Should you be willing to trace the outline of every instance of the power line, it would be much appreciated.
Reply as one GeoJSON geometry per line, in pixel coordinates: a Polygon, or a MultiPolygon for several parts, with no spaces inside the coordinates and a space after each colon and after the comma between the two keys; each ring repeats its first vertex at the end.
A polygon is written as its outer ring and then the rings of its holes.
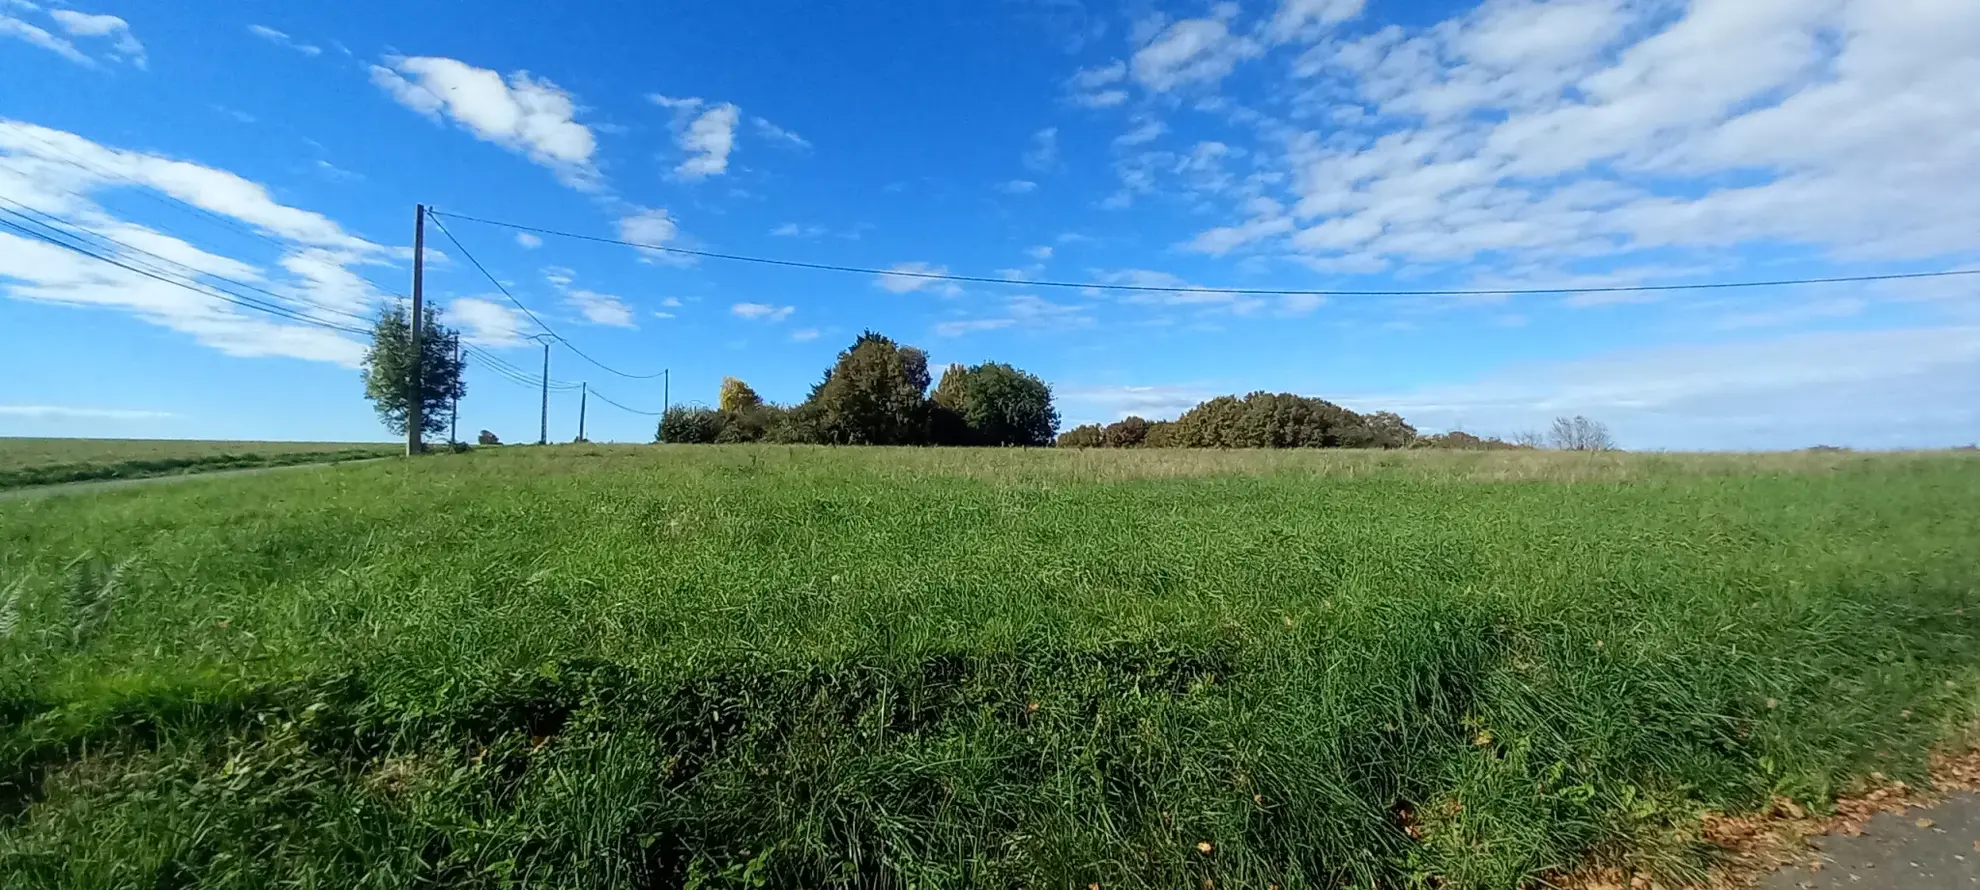
{"type": "MultiPolygon", "coordinates": [[[[544,322],[516,297],[472,255],[458,239],[438,220],[434,219],[434,224],[478,271],[482,273],[497,289],[549,335],[571,351],[592,364],[615,375],[630,379],[654,379],[660,377],[665,371],[647,375],[632,374],[609,366],[588,355],[544,322]]],[[[427,216],[431,219],[438,214],[429,208],[427,216]]]]}
{"type": "MultiPolygon", "coordinates": [[[[486,362],[489,368],[504,377],[532,389],[536,389],[543,385],[542,379],[517,367],[484,348],[464,343],[464,351],[486,362]]],[[[578,389],[581,384],[553,380],[549,381],[550,390],[565,391],[578,389]]]]}
{"type": "Polygon", "coordinates": [[[605,396],[595,388],[590,388],[590,395],[599,399],[614,407],[632,414],[655,417],[663,416],[661,412],[645,411],[628,407],[605,396]]]}
{"type": "MultiPolygon", "coordinates": [[[[261,240],[285,250],[291,249],[292,245],[259,229],[172,195],[169,200],[154,193],[156,187],[112,170],[106,170],[89,163],[66,149],[32,132],[18,131],[54,153],[34,156],[65,164],[96,176],[116,180],[137,188],[137,194],[155,203],[202,216],[232,231],[261,240]]],[[[386,294],[405,300],[404,294],[398,294],[364,276],[352,274],[386,294]]],[[[55,187],[60,191],[89,200],[72,190],[55,187]]]]}
{"type": "Polygon", "coordinates": [[[1140,285],[1022,279],[869,268],[720,253],[613,239],[450,213],[443,214],[456,219],[533,233],[697,257],[793,268],[938,281],[1005,285],[1034,288],[1064,288],[1138,292],[1223,294],[1253,296],[1503,296],[1649,292],[1759,288],[1823,284],[1858,283],[1980,275],[1980,269],[1838,277],[1682,284],[1541,288],[1389,290],[1294,289],[1140,285]]]}
{"type": "MultiPolygon", "coordinates": [[[[85,247],[55,237],[6,219],[0,219],[0,227],[63,249],[71,251],[138,275],[187,290],[243,308],[251,309],[300,323],[361,336],[368,335],[366,331],[310,317],[286,308],[245,297],[217,288],[209,290],[158,272],[137,267],[102,255],[85,247]]],[[[0,212],[24,220],[28,218],[1,209],[0,212]]]]}
{"type": "MultiPolygon", "coordinates": [[[[38,218],[42,227],[62,231],[72,236],[93,239],[132,253],[142,254],[177,268],[190,275],[210,278],[265,295],[306,310],[312,309],[349,318],[367,324],[373,321],[371,317],[316,303],[305,302],[261,287],[179,262],[90,229],[84,228],[0,195],[0,203],[10,204],[38,218]]],[[[144,264],[158,272],[157,266],[144,264]]],[[[21,213],[11,212],[18,219],[21,213]]]]}

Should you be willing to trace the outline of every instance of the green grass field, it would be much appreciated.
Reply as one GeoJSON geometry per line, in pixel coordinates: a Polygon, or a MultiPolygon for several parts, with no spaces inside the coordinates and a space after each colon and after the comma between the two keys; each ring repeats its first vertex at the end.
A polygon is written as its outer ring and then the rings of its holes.
{"type": "Polygon", "coordinates": [[[20,438],[0,437],[0,489],[102,479],[133,478],[228,469],[348,460],[402,453],[402,446],[371,443],[269,442],[237,441],[20,438]]]}
{"type": "Polygon", "coordinates": [[[505,450],[0,504],[0,887],[405,887],[1515,887],[1577,865],[1618,862],[1680,880],[1710,861],[1692,830],[1704,810],[1753,810],[1778,793],[1817,805],[1872,771],[1917,778],[1928,745],[1962,736],[1980,706],[1980,458],[1958,454],[1713,456],[1535,454],[1098,452],[580,446],[505,450]]]}

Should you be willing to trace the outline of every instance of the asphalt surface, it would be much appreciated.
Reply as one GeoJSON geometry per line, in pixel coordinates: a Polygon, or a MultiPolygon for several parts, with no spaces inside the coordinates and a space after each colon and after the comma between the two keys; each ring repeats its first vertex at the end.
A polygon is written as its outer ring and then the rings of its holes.
{"type": "Polygon", "coordinates": [[[362,459],[210,471],[145,477],[95,480],[0,490],[0,501],[38,497],[85,493],[128,487],[165,484],[227,477],[252,475],[314,468],[318,469],[375,462],[392,458],[362,458],[362,459]]]}
{"type": "Polygon", "coordinates": [[[1798,867],[1775,872],[1760,883],[1762,890],[1954,890],[1980,889],[1980,795],[1965,793],[1953,795],[1934,807],[1911,810],[1903,815],[1879,814],[1865,825],[1862,837],[1830,835],[1808,840],[1821,854],[1821,870],[1798,867]]]}

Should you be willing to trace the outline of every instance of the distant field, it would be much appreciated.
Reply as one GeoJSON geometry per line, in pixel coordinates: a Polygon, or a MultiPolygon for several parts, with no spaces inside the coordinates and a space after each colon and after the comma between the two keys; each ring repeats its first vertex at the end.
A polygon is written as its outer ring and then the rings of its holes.
{"type": "Polygon", "coordinates": [[[1513,888],[1586,863],[1624,863],[1674,881],[1709,861],[1694,829],[1704,810],[1754,811],[1781,794],[1817,807],[1872,770],[1916,781],[1928,745],[1960,736],[1980,709],[1980,457],[1959,454],[1695,456],[1498,453],[1260,453],[574,446],[514,449],[12,502],[0,518],[0,886],[693,887],[1513,888]]]}
{"type": "Polygon", "coordinates": [[[99,479],[128,478],[210,470],[338,460],[387,455],[403,450],[390,444],[171,440],[0,438],[0,489],[15,487],[99,479]]]}

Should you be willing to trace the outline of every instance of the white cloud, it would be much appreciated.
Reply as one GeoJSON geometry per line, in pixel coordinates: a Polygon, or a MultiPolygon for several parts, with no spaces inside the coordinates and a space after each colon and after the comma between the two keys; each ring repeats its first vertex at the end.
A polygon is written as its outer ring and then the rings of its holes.
{"type": "Polygon", "coordinates": [[[727,172],[728,158],[734,146],[734,131],[739,119],[739,108],[733,104],[723,103],[707,110],[693,120],[679,138],[679,145],[688,155],[676,169],[676,174],[689,179],[701,179],[727,172]]]}
{"type": "Polygon", "coordinates": [[[937,336],[954,337],[976,332],[1009,328],[1020,328],[1038,331],[1061,331],[1093,325],[1094,320],[1085,306],[1054,303],[1030,294],[1016,294],[1003,299],[995,314],[982,317],[951,320],[938,323],[933,330],[937,336]]]}
{"type": "Polygon", "coordinates": [[[948,297],[962,293],[957,283],[926,277],[932,275],[943,275],[948,273],[947,267],[918,261],[897,263],[890,267],[891,272],[878,275],[877,283],[883,289],[893,293],[907,293],[928,289],[948,297]]]}
{"type": "Polygon", "coordinates": [[[1029,256],[1036,260],[1043,261],[1051,259],[1054,253],[1054,248],[1049,245],[1038,245],[1026,249],[1025,253],[1029,256]]]}
{"type": "Polygon", "coordinates": [[[598,325],[628,328],[635,328],[633,310],[624,300],[616,296],[583,289],[572,289],[565,292],[564,297],[566,303],[577,310],[587,322],[598,325]]]}
{"type": "MultiPolygon", "coordinates": [[[[677,225],[668,212],[662,208],[647,208],[635,206],[617,222],[619,240],[658,247],[668,246],[678,233],[677,225]]],[[[692,257],[642,247],[637,249],[644,261],[661,262],[677,265],[690,265],[693,261],[692,257]]]]}
{"type": "Polygon", "coordinates": [[[795,306],[784,306],[780,307],[769,304],[752,302],[735,303],[731,308],[732,313],[739,318],[776,323],[784,321],[795,311],[795,306]]]}
{"type": "Polygon", "coordinates": [[[1084,422],[1111,422],[1131,415],[1153,420],[1172,419],[1213,395],[1209,390],[1195,386],[1163,385],[1087,385],[1054,388],[1055,400],[1063,406],[1068,424],[1084,422]]]}
{"type": "Polygon", "coordinates": [[[313,45],[294,42],[287,33],[270,27],[258,24],[250,24],[247,30],[253,35],[270,42],[296,51],[308,56],[317,56],[322,52],[321,48],[313,45]]]}
{"type": "Polygon", "coordinates": [[[393,262],[397,251],[354,236],[323,215],[276,202],[264,186],[222,170],[164,156],[110,148],[68,132],[0,118],[0,193],[70,227],[110,241],[98,248],[127,263],[146,266],[193,289],[145,277],[39,241],[8,235],[0,244],[0,288],[12,298],[123,310],[148,322],[192,335],[202,343],[236,356],[280,355],[354,366],[363,353],[362,344],[344,334],[231,304],[210,292],[220,287],[328,324],[363,325],[343,312],[367,316],[384,298],[356,269],[393,262]],[[209,252],[171,235],[116,217],[90,199],[93,192],[144,188],[251,226],[283,245],[272,269],[209,252]],[[248,292],[245,284],[269,293],[248,292]]]}
{"type": "Polygon", "coordinates": [[[526,232],[518,232],[515,237],[517,244],[526,249],[535,249],[541,246],[543,242],[539,236],[526,232]]]}
{"type": "Polygon", "coordinates": [[[486,298],[465,297],[455,299],[448,304],[443,314],[445,323],[460,330],[468,343],[493,348],[513,347],[523,344],[523,333],[531,325],[520,311],[486,298]]]}
{"type": "Polygon", "coordinates": [[[132,33],[126,21],[120,17],[104,14],[90,14],[68,9],[53,9],[48,14],[71,36],[91,38],[104,38],[112,40],[111,56],[144,70],[148,65],[145,49],[132,33]]]}
{"type": "Polygon", "coordinates": [[[1823,443],[1864,447],[1918,447],[1972,442],[1980,429],[1980,360],[1980,328],[1956,327],[1811,334],[1715,345],[1667,347],[1507,368],[1469,383],[1432,385],[1413,391],[1343,399],[1350,407],[1395,410],[1423,428],[1464,428],[1493,434],[1543,428],[1554,416],[1584,414],[1609,424],[1625,447],[1709,449],[1791,448],[1823,443]]]}
{"type": "Polygon", "coordinates": [[[84,419],[123,420],[142,420],[175,418],[179,416],[171,412],[154,410],[68,406],[26,405],[0,405],[0,416],[9,416],[58,420],[84,419]]]}
{"type": "Polygon", "coordinates": [[[808,342],[816,340],[820,337],[821,331],[816,328],[807,328],[794,331],[791,335],[792,342],[808,342]]]}
{"type": "Polygon", "coordinates": [[[443,116],[482,139],[516,151],[553,170],[566,184],[585,189],[595,188],[597,176],[593,163],[597,140],[589,127],[574,120],[577,108],[574,97],[547,79],[534,78],[524,70],[511,73],[506,80],[497,72],[443,57],[394,57],[370,68],[371,80],[403,105],[438,119],[443,116]]]}
{"type": "Polygon", "coordinates": [[[679,298],[673,297],[662,298],[661,305],[668,308],[679,308],[683,306],[683,302],[679,298]]]}
{"type": "Polygon", "coordinates": [[[795,133],[785,129],[760,116],[751,118],[752,125],[758,133],[773,142],[806,151],[811,148],[811,143],[795,133]]]}
{"type": "Polygon", "coordinates": [[[1027,168],[1046,173],[1059,167],[1059,155],[1056,126],[1039,130],[1032,135],[1030,147],[1023,156],[1023,163],[1027,168]]]}
{"type": "Polygon", "coordinates": [[[1219,18],[1178,20],[1133,55],[1131,66],[1134,79],[1153,92],[1164,92],[1196,83],[1214,84],[1233,71],[1239,62],[1262,54],[1264,48],[1259,42],[1231,30],[1227,20],[1234,16],[1235,4],[1219,4],[1219,18]]]}
{"type": "MultiPolygon", "coordinates": [[[[1324,36],[1293,66],[1294,77],[1265,86],[1292,98],[1294,119],[1263,130],[1252,161],[1278,179],[1239,178],[1222,194],[1241,214],[1203,233],[1192,245],[1213,254],[1246,246],[1286,250],[1318,267],[1495,270],[1536,263],[1584,267],[1595,261],[1637,262],[1656,251],[1660,262],[1706,263],[1721,275],[1748,247],[1797,252],[1843,262],[1921,260],[1956,266],[1977,258],[1972,235],[1980,226],[1980,61],[1980,5],[1922,0],[1701,0],[1687,4],[1617,0],[1497,0],[1425,29],[1393,27],[1356,37],[1324,36]],[[1284,201],[1294,226],[1242,209],[1260,194],[1284,201]]],[[[1307,40],[1332,4],[1290,2],[1307,40]]],[[[1186,175],[1153,168],[1143,179],[1186,175]]]]}
{"type": "Polygon", "coordinates": [[[825,226],[815,224],[803,225],[792,222],[787,222],[772,229],[769,234],[775,237],[792,237],[809,239],[819,237],[827,233],[825,226]]]}
{"type": "Polygon", "coordinates": [[[1117,60],[1103,66],[1079,70],[1066,84],[1073,103],[1090,108],[1105,108],[1120,105],[1128,99],[1128,94],[1117,86],[1127,77],[1127,64],[1117,60]]]}
{"type": "Polygon", "coordinates": [[[1314,39],[1331,26],[1358,16],[1363,10],[1366,0],[1281,0],[1279,7],[1265,30],[1268,39],[1278,42],[1314,39]]]}
{"type": "Polygon", "coordinates": [[[1167,125],[1159,120],[1150,119],[1140,122],[1131,130],[1114,140],[1116,146],[1127,147],[1141,145],[1155,140],[1168,131],[1167,125]]]}
{"type": "Polygon", "coordinates": [[[74,63],[88,67],[97,67],[97,62],[79,50],[72,41],[53,35],[45,29],[10,16],[0,16],[0,36],[8,36],[31,43],[54,52],[74,63]]]}
{"type": "Polygon", "coordinates": [[[1028,194],[1035,191],[1038,187],[1037,183],[1029,180],[1011,180],[996,185],[997,190],[1005,194],[1014,195],[1028,194]]]}

